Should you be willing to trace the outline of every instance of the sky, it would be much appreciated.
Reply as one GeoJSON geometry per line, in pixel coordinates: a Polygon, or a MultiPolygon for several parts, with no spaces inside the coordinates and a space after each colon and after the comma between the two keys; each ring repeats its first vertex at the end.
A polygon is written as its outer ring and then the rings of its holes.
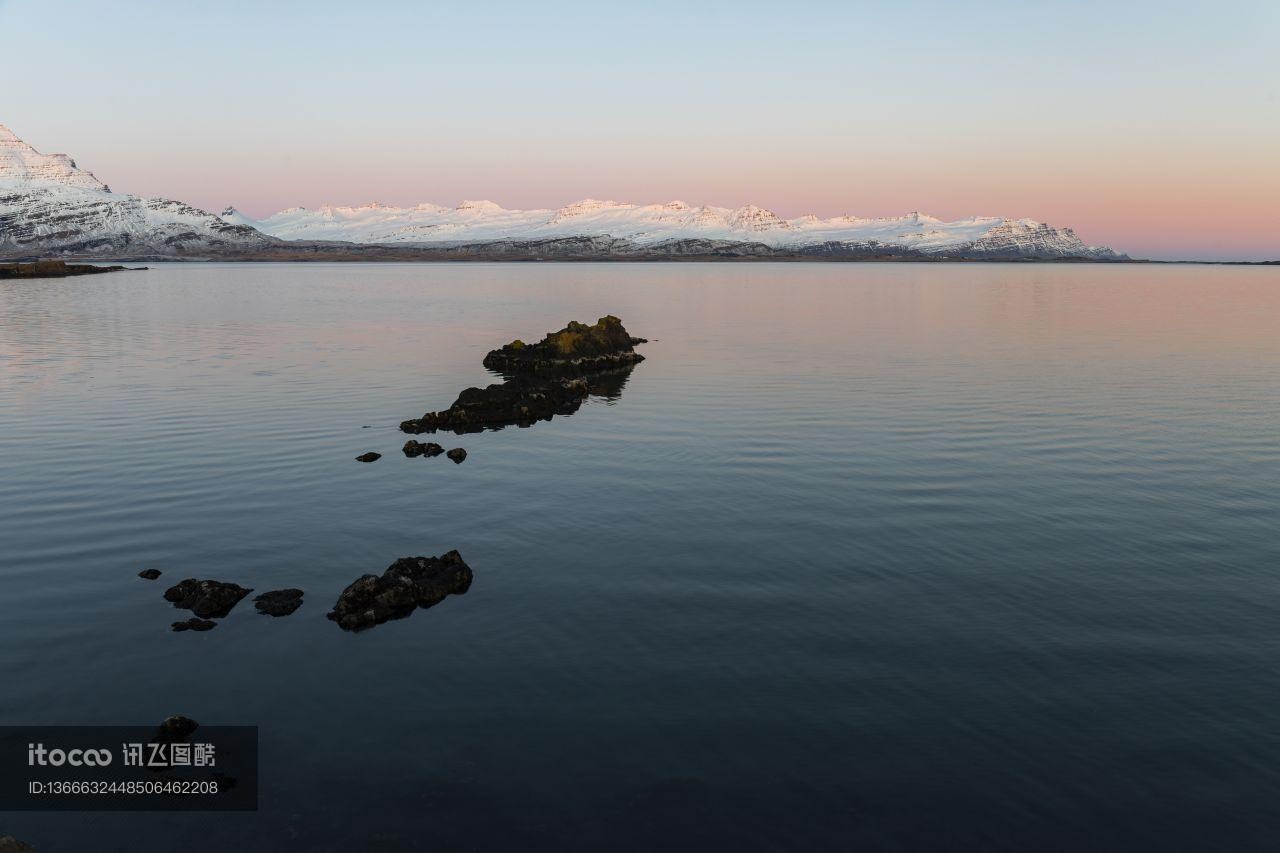
{"type": "Polygon", "coordinates": [[[555,207],[583,198],[766,207],[783,216],[897,216],[916,209],[948,220],[973,215],[1027,217],[1075,229],[1086,242],[1160,259],[1278,259],[1280,243],[1280,1],[1204,4],[1153,2],[644,2],[252,2],[0,0],[0,121],[44,153],[66,152],[118,191],[176,198],[216,212],[230,204],[257,218],[287,207],[376,202],[403,205],[489,199],[510,208],[555,207]]]}

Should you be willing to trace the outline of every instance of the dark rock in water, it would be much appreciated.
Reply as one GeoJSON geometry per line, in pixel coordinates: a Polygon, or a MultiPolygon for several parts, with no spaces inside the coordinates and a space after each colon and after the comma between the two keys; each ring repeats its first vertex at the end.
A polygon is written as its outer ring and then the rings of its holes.
{"type": "Polygon", "coordinates": [[[254,599],[256,609],[262,614],[277,617],[290,615],[302,605],[304,592],[300,589],[289,588],[280,590],[269,591],[258,596],[254,599]]]}
{"type": "Polygon", "coordinates": [[[162,574],[160,570],[154,569],[146,569],[139,572],[138,576],[143,579],[152,580],[158,579],[162,574]]]}
{"type": "Polygon", "coordinates": [[[421,443],[415,440],[411,439],[403,446],[403,451],[406,456],[411,458],[419,456],[434,457],[444,452],[444,448],[440,445],[433,442],[421,443]]]}
{"type": "Polygon", "coordinates": [[[172,623],[171,630],[175,632],[192,631],[199,631],[201,632],[211,630],[217,626],[217,623],[211,620],[197,618],[193,618],[172,623]]]}
{"type": "MultiPolygon", "coordinates": [[[[538,421],[575,413],[591,393],[616,400],[631,370],[643,357],[634,351],[634,345],[645,340],[629,336],[618,317],[606,316],[592,326],[574,322],[530,346],[518,340],[485,356],[485,366],[502,374],[506,381],[483,388],[466,388],[448,409],[424,414],[421,418],[401,422],[402,432],[417,434],[444,430],[464,434],[513,425],[527,427],[538,421]]],[[[424,446],[412,441],[404,446],[406,456],[422,455],[424,446]]]]}
{"type": "Polygon", "coordinates": [[[517,340],[499,349],[489,352],[483,362],[485,367],[509,375],[541,374],[545,375],[576,376],[624,367],[642,361],[644,357],[634,351],[634,345],[646,342],[627,333],[619,318],[608,314],[591,326],[574,321],[561,330],[547,334],[540,343],[530,344],[517,340]]]}
{"type": "Polygon", "coordinates": [[[156,739],[162,741],[180,741],[196,731],[199,725],[195,720],[181,715],[173,715],[166,718],[161,724],[158,730],[156,739]]]}
{"type": "Polygon", "coordinates": [[[555,414],[567,415],[577,411],[590,392],[588,383],[581,379],[537,378],[517,378],[483,388],[469,388],[463,391],[448,410],[424,414],[422,418],[402,422],[400,430],[413,434],[446,430],[459,434],[479,432],[487,428],[494,429],[510,425],[528,426],[539,420],[550,420],[555,414]]]}
{"type": "MultiPolygon", "coordinates": [[[[129,269],[123,266],[100,266],[88,264],[68,264],[60,260],[46,260],[26,263],[0,263],[0,279],[23,278],[57,278],[122,271],[129,269]]],[[[146,267],[140,267],[135,270],[146,270],[146,267]]]]}
{"type": "Polygon", "coordinates": [[[381,458],[381,454],[374,452],[367,452],[354,458],[358,461],[367,463],[375,461],[381,458]]]}
{"type": "Polygon", "coordinates": [[[466,459],[467,453],[465,449],[461,448],[456,448],[448,451],[446,456],[456,464],[460,463],[466,459]]]}
{"type": "Polygon", "coordinates": [[[11,836],[0,837],[0,853],[36,853],[35,848],[20,841],[11,836]]]}
{"type": "Polygon", "coordinates": [[[368,574],[356,580],[342,592],[328,617],[345,630],[359,631],[392,619],[403,618],[419,607],[427,608],[439,603],[448,595],[465,593],[473,580],[472,571],[455,549],[439,557],[413,557],[397,559],[381,576],[368,574]]]}
{"type": "Polygon", "coordinates": [[[196,616],[204,619],[225,617],[238,602],[252,591],[234,584],[208,580],[186,579],[165,591],[164,597],[178,608],[191,610],[196,616]]]}

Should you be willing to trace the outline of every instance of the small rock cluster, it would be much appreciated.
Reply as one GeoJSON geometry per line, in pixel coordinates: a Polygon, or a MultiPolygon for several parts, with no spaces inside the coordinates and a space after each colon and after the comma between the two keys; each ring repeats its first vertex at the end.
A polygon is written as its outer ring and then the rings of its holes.
{"type": "MultiPolygon", "coordinates": [[[[439,557],[407,557],[398,559],[380,575],[363,575],[343,590],[328,617],[347,630],[358,631],[392,619],[402,618],[418,608],[432,607],[449,595],[466,593],[471,584],[474,574],[455,549],[439,557]]],[[[184,580],[166,590],[163,596],[177,608],[191,610],[195,616],[172,624],[172,630],[178,632],[211,630],[219,624],[214,620],[226,617],[252,590],[232,583],[193,579],[184,580]]],[[[302,589],[288,588],[262,593],[253,599],[256,610],[263,615],[278,617],[291,615],[303,604],[304,593],[302,589]]],[[[165,727],[183,727],[185,718],[175,717],[165,721],[165,727]]]]}
{"type": "MultiPolygon", "coordinates": [[[[171,628],[174,632],[194,631],[199,632],[210,631],[218,625],[215,619],[225,618],[239,602],[253,591],[233,583],[188,578],[167,589],[163,597],[177,608],[191,610],[194,617],[172,623],[171,628]]],[[[303,590],[294,588],[266,592],[254,598],[255,606],[259,613],[275,617],[291,615],[303,604],[303,590]]],[[[153,579],[160,576],[159,570],[150,569],[139,573],[142,578],[153,579]]]]}
{"type": "Polygon", "coordinates": [[[432,442],[422,443],[411,439],[403,446],[403,453],[410,458],[421,456],[429,458],[444,454],[455,463],[459,463],[465,459],[467,454],[464,448],[455,448],[447,451],[439,444],[432,442]]]}
{"type": "MultiPolygon", "coordinates": [[[[460,435],[509,425],[528,426],[536,421],[576,412],[591,393],[617,395],[625,382],[628,371],[644,358],[633,349],[645,340],[629,335],[618,318],[609,314],[590,326],[575,321],[530,346],[518,340],[488,354],[483,365],[504,375],[506,381],[483,388],[466,388],[448,409],[401,422],[401,431],[413,434],[450,430],[460,435]]],[[[346,587],[327,616],[345,630],[359,631],[440,603],[446,596],[466,593],[474,574],[455,549],[439,557],[408,557],[398,559],[380,575],[365,574],[346,587]]],[[[173,631],[209,631],[253,590],[230,583],[190,578],[170,587],[163,596],[177,608],[191,610],[194,617],[172,624],[173,631]]],[[[292,614],[303,604],[303,590],[293,588],[263,592],[253,600],[258,613],[278,618],[292,614]]],[[[464,448],[445,449],[440,444],[409,439],[402,448],[406,458],[445,456],[457,464],[468,456],[464,448]]],[[[381,454],[370,450],[355,459],[367,463],[381,459],[381,454]]],[[[152,581],[162,575],[158,569],[145,569],[138,576],[152,581]]],[[[183,728],[185,718],[170,718],[175,728],[183,728]]]]}

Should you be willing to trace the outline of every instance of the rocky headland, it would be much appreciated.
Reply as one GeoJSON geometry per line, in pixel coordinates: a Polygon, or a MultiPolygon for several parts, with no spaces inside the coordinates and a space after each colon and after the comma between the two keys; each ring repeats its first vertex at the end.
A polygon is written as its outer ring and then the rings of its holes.
{"type": "Polygon", "coordinates": [[[16,279],[61,278],[131,270],[142,270],[147,268],[130,268],[123,266],[101,266],[89,264],[68,264],[60,259],[25,263],[0,263],[0,279],[16,279]]]}

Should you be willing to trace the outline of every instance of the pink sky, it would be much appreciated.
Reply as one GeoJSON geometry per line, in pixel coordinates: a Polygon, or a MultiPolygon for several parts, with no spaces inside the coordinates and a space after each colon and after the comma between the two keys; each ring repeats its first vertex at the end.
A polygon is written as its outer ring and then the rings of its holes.
{"type": "Polygon", "coordinates": [[[0,33],[24,34],[6,41],[5,64],[12,72],[0,120],[42,151],[66,151],[118,190],[176,198],[216,211],[230,204],[258,217],[286,207],[379,202],[401,205],[489,199],[511,208],[555,207],[587,197],[646,203],[680,200],[731,207],[752,202],[788,218],[803,214],[893,216],[917,209],[947,219],[978,215],[1027,217],[1075,229],[1084,240],[1146,258],[1280,259],[1280,3],[1224,0],[1202,9],[1155,2],[1042,4],[996,0],[972,4],[799,2],[788,8],[756,2],[603,6],[566,0],[437,6],[381,0],[360,5],[318,0],[305,6],[228,1],[213,9],[140,0],[126,17],[110,6],[58,0],[0,0],[0,33]]]}

